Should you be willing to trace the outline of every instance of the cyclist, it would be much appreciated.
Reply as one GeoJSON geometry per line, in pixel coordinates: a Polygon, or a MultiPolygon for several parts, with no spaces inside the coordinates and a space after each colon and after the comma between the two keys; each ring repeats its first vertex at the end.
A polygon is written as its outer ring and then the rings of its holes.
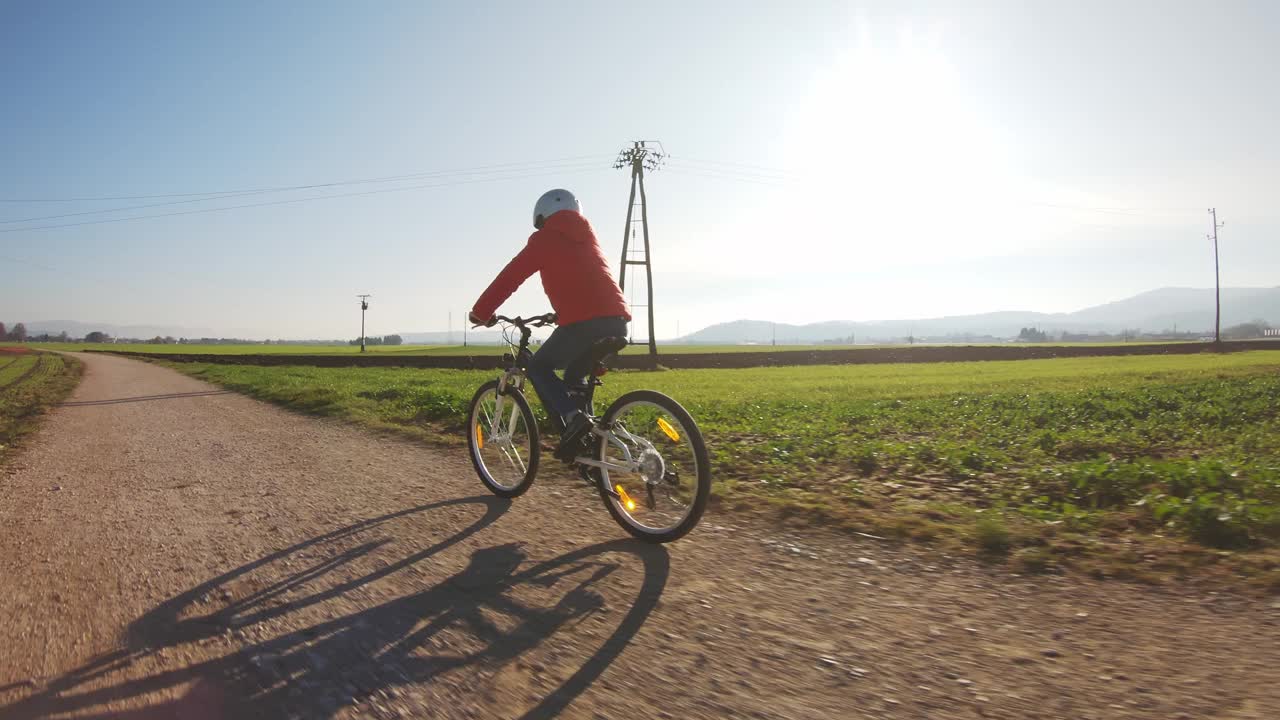
{"type": "Polygon", "coordinates": [[[472,323],[490,327],[496,323],[494,313],[531,274],[540,273],[543,287],[557,316],[558,326],[531,358],[527,374],[544,405],[562,419],[564,430],[555,455],[561,459],[573,458],[592,426],[591,419],[573,403],[567,383],[584,384],[591,369],[582,361],[595,341],[607,337],[625,337],[631,319],[621,290],[611,274],[593,230],[574,195],[566,189],[553,189],[543,194],[534,205],[533,222],[535,229],[523,250],[512,259],[477,300],[469,316],[472,323]],[[565,370],[563,380],[555,375],[557,368],[565,370]]]}

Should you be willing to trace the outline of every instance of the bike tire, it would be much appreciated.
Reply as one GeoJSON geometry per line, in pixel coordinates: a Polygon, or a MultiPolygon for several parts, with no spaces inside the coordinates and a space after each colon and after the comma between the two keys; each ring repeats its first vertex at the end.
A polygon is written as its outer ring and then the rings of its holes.
{"type": "MultiPolygon", "coordinates": [[[[637,403],[648,403],[657,406],[677,419],[686,432],[697,464],[696,485],[688,514],[675,526],[661,531],[643,527],[631,519],[608,489],[608,483],[597,483],[602,500],[613,519],[633,536],[641,540],[654,543],[666,543],[679,539],[695,528],[701,519],[708,504],[711,486],[710,462],[704,439],[693,418],[676,400],[664,394],[649,390],[639,390],[624,394],[611,404],[602,419],[602,424],[607,427],[624,408],[637,403]]],[[[594,458],[599,461],[604,461],[608,439],[600,438],[595,445],[594,458]]]]}
{"type": "Polygon", "coordinates": [[[512,498],[522,495],[529,489],[537,475],[541,451],[539,432],[533,413],[525,397],[518,389],[509,388],[502,394],[503,398],[513,401],[525,425],[529,439],[528,456],[523,477],[513,485],[506,485],[496,480],[488,469],[481,454],[482,442],[478,442],[477,432],[483,400],[491,393],[497,395],[500,385],[499,380],[492,380],[482,385],[473,396],[467,412],[468,424],[467,435],[469,456],[480,479],[491,492],[499,497],[512,498]]]}

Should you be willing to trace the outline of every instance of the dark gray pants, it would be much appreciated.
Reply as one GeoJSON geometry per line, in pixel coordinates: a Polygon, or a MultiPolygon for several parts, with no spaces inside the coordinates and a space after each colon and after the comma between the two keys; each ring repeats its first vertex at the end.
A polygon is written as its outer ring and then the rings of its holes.
{"type": "Polygon", "coordinates": [[[602,317],[557,327],[532,357],[528,367],[528,376],[544,405],[565,421],[576,408],[569,394],[567,383],[582,383],[593,368],[586,366],[586,354],[596,340],[612,336],[625,337],[627,333],[627,321],[622,317],[602,317]],[[554,373],[559,369],[565,369],[563,380],[554,373]]]}

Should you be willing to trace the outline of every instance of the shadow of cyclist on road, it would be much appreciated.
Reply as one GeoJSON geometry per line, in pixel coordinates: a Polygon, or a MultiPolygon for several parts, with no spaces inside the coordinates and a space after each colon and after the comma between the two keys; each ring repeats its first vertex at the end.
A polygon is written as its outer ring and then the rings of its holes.
{"type": "MultiPolygon", "coordinates": [[[[448,715],[456,707],[430,707],[418,690],[449,677],[449,685],[481,683],[551,638],[607,607],[602,589],[623,565],[614,555],[635,556],[644,570],[635,599],[612,634],[559,685],[537,698],[524,718],[552,717],[588,688],[621,652],[652,612],[665,586],[670,564],[664,548],[627,541],[604,542],[531,565],[520,544],[505,544],[475,549],[465,568],[431,587],[350,613],[312,623],[324,603],[436,555],[492,523],[506,509],[506,501],[485,497],[436,503],[365,521],[306,541],[233,570],[161,604],[129,626],[130,647],[99,658],[84,667],[53,680],[40,691],[0,709],[0,717],[31,717],[87,711],[90,716],[131,718],[330,717],[346,707],[386,701],[389,696],[413,691],[421,700],[413,714],[448,715]],[[367,536],[391,520],[453,505],[481,504],[486,514],[460,532],[395,562],[377,563],[370,557],[391,541],[367,536]],[[176,652],[226,640],[230,636],[244,643],[213,660],[140,674],[130,667],[176,652]],[[275,622],[305,626],[268,636],[275,622]],[[324,545],[334,545],[327,557],[309,561],[324,545]],[[116,711],[120,703],[146,705],[135,711],[116,711]],[[351,578],[357,565],[378,567],[351,578]],[[254,576],[251,592],[241,592],[248,576],[254,576]],[[230,594],[220,608],[205,609],[230,594]],[[354,544],[338,552],[338,543],[354,544]]],[[[522,697],[512,711],[531,702],[522,697]]]]}

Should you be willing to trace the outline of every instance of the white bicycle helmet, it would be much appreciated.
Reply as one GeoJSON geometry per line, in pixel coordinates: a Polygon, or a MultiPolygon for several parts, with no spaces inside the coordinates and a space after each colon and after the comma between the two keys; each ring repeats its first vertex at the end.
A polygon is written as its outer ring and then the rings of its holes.
{"type": "Polygon", "coordinates": [[[581,207],[577,199],[570,191],[563,189],[553,189],[543,194],[536,203],[533,215],[533,223],[535,228],[540,229],[547,219],[556,212],[563,210],[571,210],[575,212],[581,212],[581,207]]]}

